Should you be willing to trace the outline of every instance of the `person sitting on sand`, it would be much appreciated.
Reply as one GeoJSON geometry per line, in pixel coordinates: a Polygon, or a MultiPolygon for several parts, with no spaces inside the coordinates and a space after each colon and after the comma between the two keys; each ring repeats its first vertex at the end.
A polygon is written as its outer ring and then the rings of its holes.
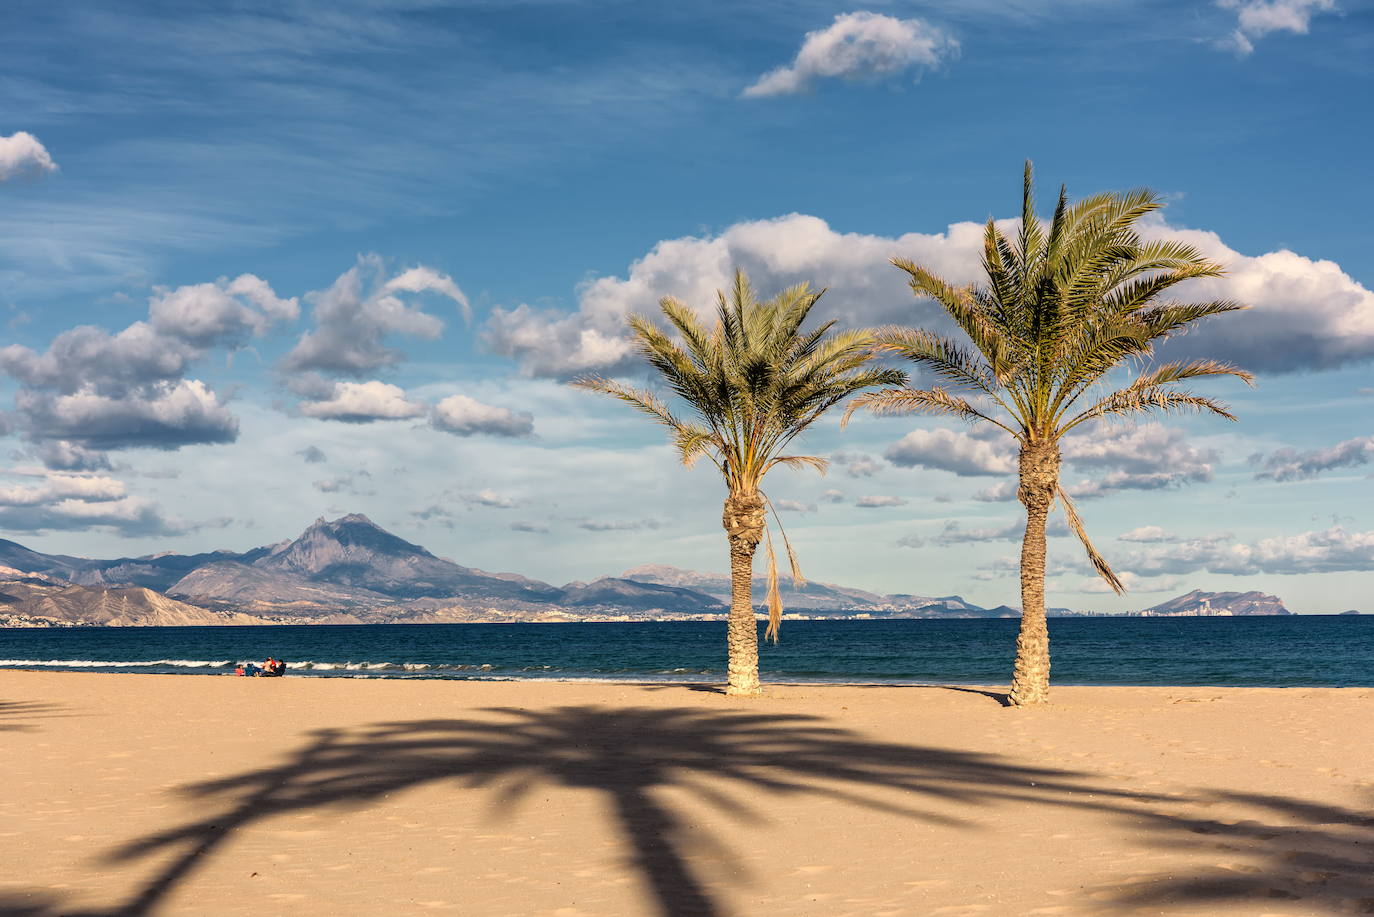
{"type": "Polygon", "coordinates": [[[279,677],[284,675],[287,665],[283,660],[277,659],[275,663],[274,674],[279,677]]]}
{"type": "Polygon", "coordinates": [[[262,671],[260,667],[254,663],[248,662],[243,667],[243,673],[245,676],[252,677],[258,676],[262,671]]]}
{"type": "Polygon", "coordinates": [[[235,667],[235,675],[242,677],[246,675],[244,664],[240,663],[235,667]]]}

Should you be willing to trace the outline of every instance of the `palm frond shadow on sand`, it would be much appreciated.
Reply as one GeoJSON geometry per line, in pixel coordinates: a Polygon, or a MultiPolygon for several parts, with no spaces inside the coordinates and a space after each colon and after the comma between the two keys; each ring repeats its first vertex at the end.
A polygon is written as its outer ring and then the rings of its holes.
{"type": "Polygon", "coordinates": [[[28,731],[38,728],[28,720],[61,715],[58,711],[65,709],[62,705],[44,702],[16,701],[0,701],[0,731],[28,731]]]}
{"type": "MultiPolygon", "coordinates": [[[[155,913],[231,836],[274,817],[321,808],[366,805],[394,793],[433,783],[486,791],[493,817],[509,817],[519,802],[541,788],[562,786],[603,794],[631,853],[629,865],[642,880],[657,911],[666,917],[725,917],[728,908],[714,889],[723,881],[751,882],[730,867],[738,861],[727,846],[687,820],[667,802],[665,790],[686,791],[729,821],[766,822],[764,794],[806,794],[925,821],[935,827],[995,827],[998,806],[1014,804],[1094,810],[1157,831],[1166,844],[1177,834],[1201,842],[1248,839],[1253,824],[1227,825],[1159,814],[1160,807],[1183,802],[1093,784],[1085,774],[1026,766],[995,755],[875,741],[812,716],[705,710],[579,706],[544,710],[488,709],[470,718],[381,723],[354,729],[320,729],[278,765],[183,788],[184,797],[207,816],[129,842],[104,857],[105,868],[162,863],[131,899],[102,913],[139,917],[155,913]],[[935,810],[953,802],[965,815],[959,819],[935,810]],[[1220,838],[1202,838],[1198,831],[1216,831],[1220,838]]],[[[1338,900],[1304,877],[1308,866],[1252,850],[1250,855],[1269,871],[1218,883],[1199,873],[1196,884],[1134,886],[1120,895],[1169,903],[1263,895],[1280,886],[1312,894],[1316,914],[1363,890],[1374,898],[1374,879],[1357,868],[1374,848],[1374,835],[1356,813],[1271,797],[1237,801],[1279,812],[1289,821],[1312,822],[1296,828],[1307,848],[1341,878],[1338,900]]],[[[58,902],[34,896],[0,901],[0,914],[10,917],[78,916],[58,902]]]]}

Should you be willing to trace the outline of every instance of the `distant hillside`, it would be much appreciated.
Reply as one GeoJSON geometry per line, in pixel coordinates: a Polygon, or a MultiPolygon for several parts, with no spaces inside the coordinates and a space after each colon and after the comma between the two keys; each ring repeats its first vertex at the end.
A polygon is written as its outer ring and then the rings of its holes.
{"type": "Polygon", "coordinates": [[[1244,592],[1207,592],[1196,590],[1144,610],[1141,614],[1148,616],[1239,616],[1292,615],[1278,597],[1256,591],[1244,592]]]}
{"type": "MultiPolygon", "coordinates": [[[[857,613],[886,617],[995,617],[1016,616],[1018,612],[1005,606],[989,610],[970,603],[958,596],[930,597],[906,594],[884,595],[853,587],[809,581],[799,589],[794,589],[784,571],[781,581],[784,608],[789,613],[857,613]]],[[[724,573],[706,573],[660,564],[649,564],[632,568],[622,574],[623,579],[688,588],[712,596],[728,607],[731,597],[731,580],[724,573]]],[[[756,605],[764,605],[768,585],[761,564],[756,564],[756,575],[753,581],[752,598],[756,605]]]]}
{"type": "MultiPolygon", "coordinates": [[[[87,624],[107,626],[148,626],[241,625],[270,623],[260,618],[236,612],[216,612],[178,601],[143,587],[110,588],[20,580],[0,583],[0,610],[8,615],[31,619],[30,624],[87,624]]],[[[25,622],[11,621],[11,626],[25,622]]]]}

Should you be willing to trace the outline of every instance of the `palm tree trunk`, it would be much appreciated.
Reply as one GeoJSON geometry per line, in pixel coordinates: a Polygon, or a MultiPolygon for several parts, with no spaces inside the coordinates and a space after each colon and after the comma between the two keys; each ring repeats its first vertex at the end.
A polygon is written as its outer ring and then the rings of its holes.
{"type": "Polygon", "coordinates": [[[1019,706],[1046,704],[1049,699],[1050,669],[1049,639],[1045,603],[1046,520],[1057,489],[1060,458],[1057,443],[1034,443],[1023,447],[1020,456],[1020,484],[1017,496],[1026,508],[1027,520],[1022,547],[1020,569],[1022,613],[1016,648],[1016,656],[1009,700],[1012,705],[1019,706]]]}
{"type": "Polygon", "coordinates": [[[757,492],[732,494],[725,501],[722,520],[729,539],[731,570],[731,603],[728,625],[728,674],[727,695],[757,695],[761,691],[758,673],[758,627],[752,599],[752,571],[753,557],[762,538],[765,521],[765,503],[757,492]]]}

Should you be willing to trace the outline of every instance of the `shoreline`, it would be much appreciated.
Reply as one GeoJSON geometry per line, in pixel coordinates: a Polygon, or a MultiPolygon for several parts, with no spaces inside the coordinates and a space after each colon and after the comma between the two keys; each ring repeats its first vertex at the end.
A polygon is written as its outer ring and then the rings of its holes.
{"type": "MultiPolygon", "coordinates": [[[[593,685],[643,687],[680,687],[690,689],[713,688],[725,684],[724,672],[718,679],[655,679],[637,675],[620,678],[605,676],[570,677],[554,676],[547,677],[504,675],[480,676],[333,674],[302,674],[288,670],[286,677],[294,681],[340,681],[421,683],[542,684],[593,685]]],[[[1100,689],[1155,689],[1247,691],[1266,690],[1374,691],[1374,685],[1289,684],[1279,685],[1247,685],[1200,683],[1101,683],[1054,681],[1051,688],[1100,689]]],[[[761,679],[765,691],[770,685],[797,688],[969,688],[990,689],[1007,688],[1008,682],[951,681],[841,680],[780,678],[770,679],[763,672],[761,679]]],[[[64,675],[141,676],[180,678],[236,678],[235,672],[100,672],[95,666],[36,668],[17,667],[0,667],[0,673],[64,675]]],[[[130,668],[140,663],[129,663],[130,668]]]]}
{"type": "Polygon", "coordinates": [[[1005,709],[984,685],[884,687],[769,683],[762,698],[729,698],[715,685],[530,680],[274,679],[270,695],[224,679],[0,670],[0,782],[0,847],[10,868],[0,878],[0,913],[40,917],[78,913],[250,914],[266,906],[299,914],[447,912],[468,915],[785,917],[899,915],[1276,915],[1365,913],[1373,900],[1374,784],[1366,753],[1374,744],[1374,688],[1055,687],[1048,709],[1005,709]]]}

